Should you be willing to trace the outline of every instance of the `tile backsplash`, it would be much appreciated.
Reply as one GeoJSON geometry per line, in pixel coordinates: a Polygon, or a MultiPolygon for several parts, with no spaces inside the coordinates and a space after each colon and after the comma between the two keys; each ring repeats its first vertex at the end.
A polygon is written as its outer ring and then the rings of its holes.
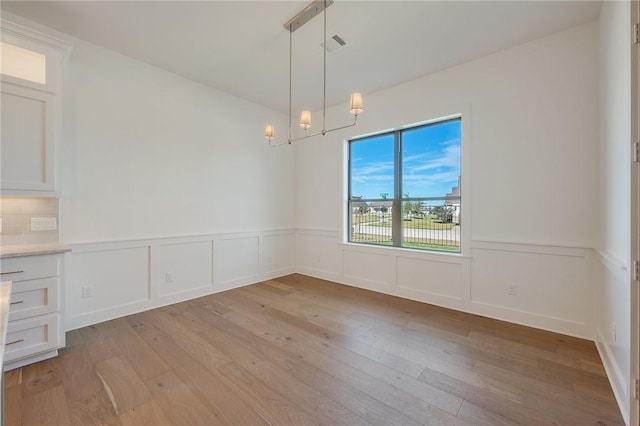
{"type": "Polygon", "coordinates": [[[55,198],[15,197],[0,197],[0,215],[2,227],[0,234],[0,245],[5,246],[30,244],[54,243],[58,242],[58,230],[36,231],[31,231],[31,218],[55,218],[57,223],[59,223],[59,200],[55,198]]]}

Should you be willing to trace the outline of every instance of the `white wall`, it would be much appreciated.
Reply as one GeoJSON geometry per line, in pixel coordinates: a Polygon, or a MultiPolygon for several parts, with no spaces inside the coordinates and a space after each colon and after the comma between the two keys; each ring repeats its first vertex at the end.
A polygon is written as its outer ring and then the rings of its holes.
{"type": "MultiPolygon", "coordinates": [[[[382,91],[365,96],[365,110],[357,127],[296,144],[296,217],[298,232],[297,271],[346,283],[579,336],[593,338],[593,250],[596,239],[597,173],[597,22],[593,22],[382,91]],[[463,256],[437,255],[342,244],[346,195],[344,191],[344,142],[351,137],[417,123],[457,112],[463,113],[463,209],[463,256]],[[518,296],[505,295],[509,285],[518,285],[518,296]]],[[[349,121],[348,112],[341,106],[328,111],[330,127],[349,121]]]]}
{"type": "Polygon", "coordinates": [[[264,124],[284,117],[275,112],[110,51],[75,39],[72,54],[64,71],[61,158],[61,239],[68,243],[290,228],[294,221],[292,151],[287,149],[269,149],[262,135],[264,124]]]}
{"type": "Polygon", "coordinates": [[[62,137],[60,143],[61,241],[71,244],[73,252],[67,256],[67,328],[74,328],[137,311],[198,296],[292,272],[294,236],[293,150],[269,148],[262,135],[264,122],[285,122],[281,114],[80,40],[73,40],[73,51],[64,69],[62,137]],[[92,288],[93,297],[82,298],[82,287],[92,288]]]}
{"type": "Polygon", "coordinates": [[[615,394],[626,421],[629,422],[630,372],[630,267],[630,194],[631,88],[630,60],[631,42],[629,29],[631,20],[630,2],[604,2],[599,20],[599,119],[598,170],[601,177],[598,193],[599,218],[598,227],[600,234],[596,246],[598,251],[596,296],[598,317],[596,331],[596,340],[615,394]]]}
{"type": "Polygon", "coordinates": [[[116,53],[8,14],[3,14],[4,18],[69,41],[74,48],[63,69],[61,137],[57,142],[57,160],[60,195],[60,241],[70,245],[73,251],[66,255],[65,312],[67,330],[139,311],[291,273],[294,269],[294,220],[293,149],[270,149],[263,137],[264,124],[271,122],[284,129],[286,120],[282,114],[116,53]]]}

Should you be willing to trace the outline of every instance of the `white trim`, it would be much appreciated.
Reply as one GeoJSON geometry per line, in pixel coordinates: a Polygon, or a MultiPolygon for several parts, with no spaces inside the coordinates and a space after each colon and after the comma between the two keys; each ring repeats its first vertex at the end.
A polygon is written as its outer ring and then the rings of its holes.
{"type": "Polygon", "coordinates": [[[339,254],[338,264],[323,269],[320,265],[301,265],[297,260],[295,272],[352,286],[436,305],[461,311],[587,339],[593,340],[595,323],[583,309],[593,310],[593,292],[594,288],[593,271],[596,257],[591,247],[569,247],[565,245],[542,245],[538,243],[520,243],[499,241],[473,240],[470,249],[470,256],[455,254],[341,242],[339,231],[316,230],[307,228],[296,233],[309,237],[328,238],[333,241],[339,254]],[[581,309],[581,317],[563,318],[557,314],[553,315],[544,314],[544,310],[529,309],[525,310],[511,306],[504,306],[473,300],[473,285],[471,281],[474,257],[485,250],[548,256],[568,259],[575,258],[581,262],[585,271],[574,278],[583,284],[587,305],[581,309]],[[409,259],[442,264],[458,265],[461,269],[459,294],[441,294],[428,289],[409,288],[398,285],[397,274],[397,263],[399,259],[409,259]],[[344,255],[348,253],[357,253],[388,257],[393,264],[389,266],[389,276],[384,278],[359,276],[359,274],[346,274],[344,270],[344,255]]]}
{"type": "MultiPolygon", "coordinates": [[[[21,37],[30,39],[40,43],[44,43],[50,46],[58,49],[67,51],[71,49],[72,46],[70,42],[57,38],[33,29],[2,18],[0,21],[0,25],[3,32],[9,32],[21,37]]],[[[3,11],[3,15],[7,13],[3,11]]]]}
{"type": "Polygon", "coordinates": [[[31,364],[35,363],[52,358],[58,356],[58,349],[54,349],[37,355],[19,359],[14,361],[8,362],[4,364],[3,369],[5,372],[11,370],[31,364]]]}
{"type": "MultiPolygon", "coordinates": [[[[628,273],[626,282],[630,283],[630,354],[631,361],[629,383],[633,384],[635,379],[640,379],[640,283],[634,280],[633,273],[628,273]]],[[[638,261],[640,257],[640,166],[630,154],[630,224],[630,259],[638,261]]],[[[631,124],[630,135],[632,144],[640,141],[640,45],[630,42],[630,89],[631,95],[630,105],[631,111],[631,124]]],[[[629,424],[640,424],[640,401],[629,395],[629,414],[625,421],[629,424]]],[[[640,25],[640,0],[630,1],[630,28],[633,29],[634,25],[640,25]]]]}
{"type": "Polygon", "coordinates": [[[594,249],[597,256],[599,262],[603,265],[619,279],[625,281],[629,278],[630,274],[628,261],[627,262],[612,255],[599,250],[600,249],[594,249]]]}
{"type": "Polygon", "coordinates": [[[555,248],[571,250],[593,250],[592,246],[570,244],[558,242],[523,241],[513,240],[499,240],[484,238],[472,240],[472,247],[482,247],[488,244],[493,245],[497,245],[514,246],[541,247],[544,249],[555,248]]]}
{"type": "MultiPolygon", "coordinates": [[[[472,191],[471,172],[471,157],[472,135],[471,129],[472,109],[471,104],[466,103],[459,105],[440,107],[435,111],[429,111],[423,116],[431,117],[413,124],[395,123],[388,129],[370,132],[351,137],[342,141],[342,148],[343,152],[341,169],[343,178],[341,220],[341,231],[338,237],[341,243],[349,244],[348,215],[349,189],[348,178],[349,172],[348,168],[349,162],[349,141],[387,133],[405,130],[452,119],[461,118],[461,154],[460,171],[461,209],[460,213],[463,219],[460,229],[461,233],[460,244],[460,252],[456,254],[466,257],[470,256],[472,227],[470,221],[463,218],[471,218],[472,191]]],[[[402,247],[392,247],[398,249],[402,247]]]]}
{"type": "Polygon", "coordinates": [[[256,248],[258,255],[258,266],[266,264],[261,257],[270,255],[261,251],[263,238],[275,236],[290,236],[295,241],[295,230],[274,229],[274,230],[183,236],[158,237],[135,240],[106,241],[85,243],[70,243],[72,250],[71,256],[92,253],[136,249],[143,249],[148,250],[148,281],[140,284],[149,288],[146,298],[78,314],[71,316],[70,312],[66,312],[65,327],[67,331],[155,308],[196,298],[294,273],[296,268],[293,263],[287,262],[288,266],[280,266],[274,269],[259,271],[222,281],[215,277],[216,260],[215,255],[215,246],[216,242],[250,238],[256,241],[256,248]],[[155,252],[158,247],[202,242],[210,242],[212,259],[211,281],[198,287],[172,293],[160,295],[157,286],[153,284],[159,282],[156,276],[156,264],[158,260],[155,252]]]}
{"type": "Polygon", "coordinates": [[[230,233],[220,233],[170,236],[162,237],[155,237],[135,239],[122,239],[67,243],[71,248],[74,253],[92,252],[96,251],[117,250],[127,248],[135,248],[159,245],[166,245],[199,242],[229,240],[246,238],[282,235],[295,235],[295,229],[276,229],[278,230],[254,231],[230,233]]]}
{"type": "Polygon", "coordinates": [[[470,259],[470,256],[464,255],[460,253],[456,253],[443,251],[425,250],[401,247],[377,245],[363,243],[345,242],[340,243],[344,250],[350,250],[362,252],[366,252],[379,254],[383,252],[391,256],[395,256],[411,258],[429,259],[435,261],[439,261],[446,262],[448,258],[449,263],[460,263],[466,259],[470,259]]]}
{"type": "Polygon", "coordinates": [[[627,393],[627,381],[625,380],[620,368],[616,362],[614,357],[609,350],[609,346],[602,343],[600,343],[605,341],[599,329],[596,332],[595,344],[603,364],[605,371],[610,383],[617,403],[622,415],[623,419],[628,426],[630,424],[629,413],[622,408],[626,406],[626,402],[629,396],[627,393]]]}

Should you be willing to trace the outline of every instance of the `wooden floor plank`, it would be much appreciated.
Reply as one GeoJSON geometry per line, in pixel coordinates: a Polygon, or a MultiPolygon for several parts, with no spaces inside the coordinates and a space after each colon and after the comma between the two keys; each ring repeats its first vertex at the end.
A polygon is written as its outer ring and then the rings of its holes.
{"type": "MultiPolygon", "coordinates": [[[[155,422],[137,423],[152,425],[164,423],[174,425],[198,425],[207,426],[222,425],[221,421],[208,409],[171,370],[145,382],[147,388],[154,398],[155,406],[148,406],[143,408],[143,415],[152,417],[155,422]]],[[[135,425],[135,421],[140,417],[141,413],[125,413],[123,423],[129,423],[135,425]]]]}
{"type": "Polygon", "coordinates": [[[292,402],[285,396],[267,385],[248,371],[234,363],[228,363],[216,369],[216,376],[218,377],[231,388],[269,423],[275,425],[287,425],[314,424],[313,416],[308,413],[305,409],[292,402]]]}
{"type": "Polygon", "coordinates": [[[15,369],[4,374],[4,393],[4,405],[11,408],[5,410],[5,416],[4,420],[6,425],[18,425],[22,424],[22,406],[23,402],[22,387],[22,379],[23,369],[15,369]]]}
{"type": "Polygon", "coordinates": [[[25,397],[22,406],[22,425],[27,426],[39,426],[50,425],[55,426],[71,424],[71,420],[63,386],[59,385],[41,392],[25,397]]]}
{"type": "Polygon", "coordinates": [[[62,377],[63,373],[62,368],[62,363],[60,358],[53,358],[36,364],[33,368],[28,369],[23,372],[22,379],[22,392],[24,397],[35,394],[60,385],[62,382],[62,377]]]}
{"type": "Polygon", "coordinates": [[[120,413],[139,406],[149,401],[151,397],[143,383],[125,358],[120,356],[99,362],[96,366],[96,373],[102,382],[105,390],[110,398],[116,413],[120,413]]]}
{"type": "Polygon", "coordinates": [[[223,383],[210,372],[207,367],[194,358],[167,334],[154,324],[157,317],[154,313],[147,312],[144,316],[148,317],[146,326],[139,326],[135,329],[159,355],[167,364],[171,365],[175,373],[189,388],[204,405],[224,424],[248,424],[255,425],[268,424],[265,420],[223,383]]]}
{"type": "MultiPolygon", "coordinates": [[[[170,417],[166,417],[158,402],[154,399],[135,408],[126,411],[120,414],[119,419],[122,426],[138,426],[142,425],[165,426],[172,426],[180,423],[173,421],[170,417]]],[[[209,421],[208,423],[203,423],[201,424],[213,425],[213,422],[209,421]]],[[[195,421],[187,424],[196,425],[195,421]]],[[[172,415],[175,411],[171,411],[172,415]]],[[[177,412],[182,413],[182,411],[177,412]]]]}
{"type": "Polygon", "coordinates": [[[116,336],[112,336],[111,339],[114,344],[117,344],[122,354],[142,381],[150,379],[170,370],[170,368],[147,344],[131,327],[121,329],[116,336]]]}
{"type": "MultiPolygon", "coordinates": [[[[290,338],[288,345],[294,354],[318,361],[321,352],[337,359],[338,363],[331,364],[341,367],[340,372],[348,370],[350,377],[371,377],[369,384],[376,382],[377,387],[389,386],[399,388],[433,406],[455,415],[458,411],[462,401],[458,398],[440,390],[423,384],[414,378],[334,345],[329,343],[326,332],[308,324],[290,325],[296,319],[285,313],[266,307],[260,312],[245,310],[238,315],[255,316],[257,326],[266,323],[283,329],[290,338]]],[[[258,328],[254,330],[256,337],[261,338],[264,333],[258,328]]]]}
{"type": "Polygon", "coordinates": [[[317,423],[331,425],[347,425],[368,424],[363,418],[345,408],[341,403],[319,392],[291,374],[289,370],[299,362],[279,347],[273,346],[269,347],[267,343],[256,342],[251,333],[219,317],[212,325],[211,329],[202,335],[214,345],[224,348],[228,355],[271,388],[284,395],[300,407],[304,407],[312,413],[317,423]]]}
{"type": "Polygon", "coordinates": [[[67,332],[67,344],[58,357],[5,373],[5,419],[8,425],[204,425],[416,425],[569,425],[618,426],[624,424],[597,350],[592,342],[295,274],[67,332]]]}
{"type": "Polygon", "coordinates": [[[479,407],[468,401],[464,401],[458,414],[459,418],[477,426],[512,426],[518,424],[513,420],[507,419],[489,410],[479,407]]]}

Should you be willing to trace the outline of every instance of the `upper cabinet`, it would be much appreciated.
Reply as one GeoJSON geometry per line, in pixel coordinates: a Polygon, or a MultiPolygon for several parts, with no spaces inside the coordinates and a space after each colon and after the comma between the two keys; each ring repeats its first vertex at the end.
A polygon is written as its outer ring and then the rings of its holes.
{"type": "Polygon", "coordinates": [[[63,61],[70,47],[65,42],[15,24],[1,19],[0,24],[0,103],[1,107],[0,128],[0,190],[3,195],[57,196],[56,175],[56,143],[59,136],[60,118],[61,76],[63,61]]]}

